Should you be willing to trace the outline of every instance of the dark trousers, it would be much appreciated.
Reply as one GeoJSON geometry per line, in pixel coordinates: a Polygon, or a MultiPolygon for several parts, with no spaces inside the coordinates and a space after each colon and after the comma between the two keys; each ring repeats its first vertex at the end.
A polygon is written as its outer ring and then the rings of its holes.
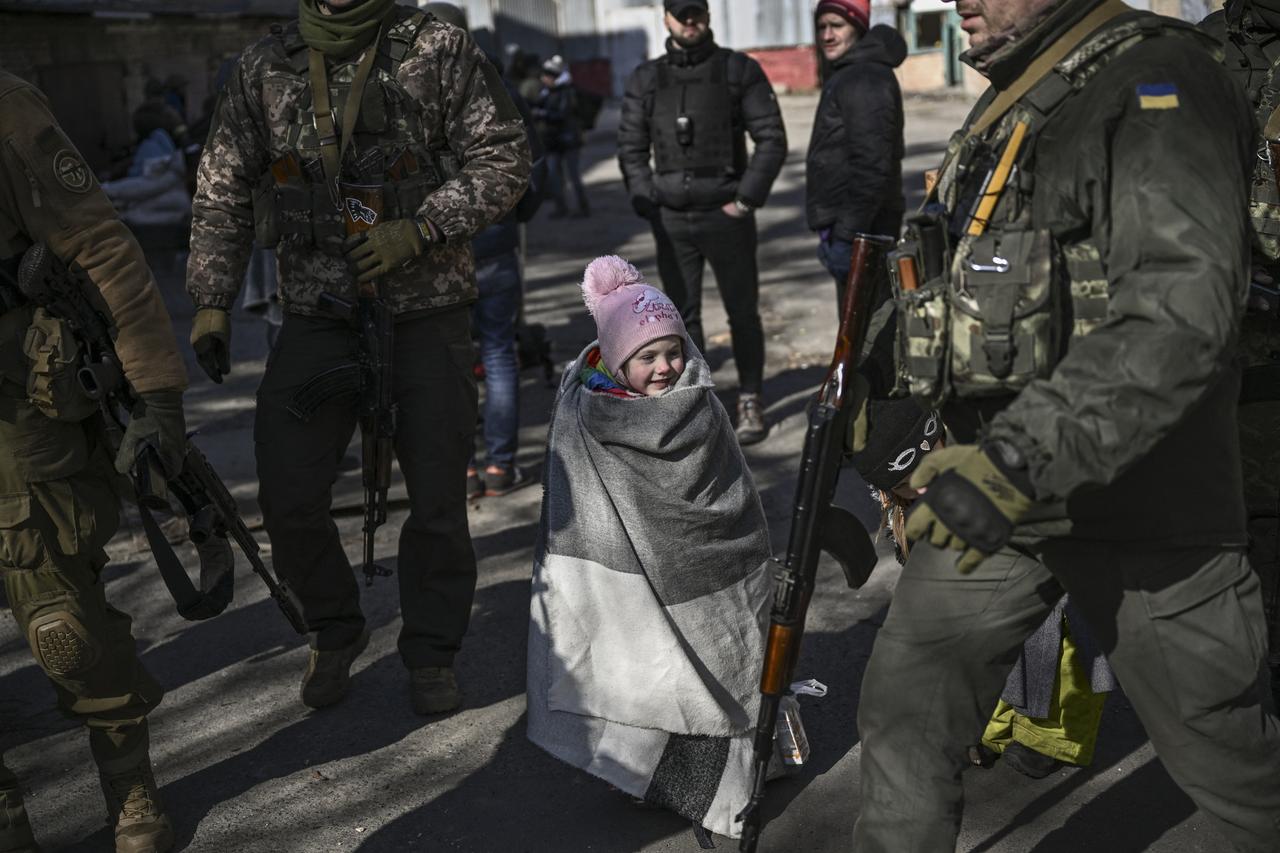
{"type": "MultiPolygon", "coordinates": [[[[400,533],[397,567],[403,622],[398,644],[403,663],[410,668],[450,665],[466,630],[476,581],[476,562],[469,533],[465,500],[465,470],[472,448],[477,410],[469,309],[464,307],[396,323],[394,354],[394,396],[399,409],[395,448],[411,506],[400,533]]],[[[306,424],[285,410],[291,395],[313,375],[352,359],[353,339],[349,326],[338,320],[287,314],[258,392],[255,434],[261,505],[277,571],[297,592],[313,635],[312,646],[323,651],[341,648],[353,642],[364,627],[357,582],[330,514],[331,491],[358,420],[351,397],[328,400],[306,424]]]]}
{"type": "Polygon", "coordinates": [[[704,264],[710,263],[728,318],[741,392],[759,393],[762,388],[764,361],[764,335],[758,307],[759,283],[756,254],[757,236],[754,214],[735,219],[718,209],[707,211],[677,211],[661,207],[660,217],[652,224],[657,248],[657,263],[663,289],[679,309],[692,342],[700,350],[705,350],[701,311],[704,264]]]}
{"type": "Polygon", "coordinates": [[[965,576],[955,571],[956,552],[917,542],[904,568],[886,619],[877,637],[862,687],[858,721],[862,744],[862,809],[852,845],[857,853],[953,853],[962,818],[961,770],[967,766],[966,747],[986,723],[1025,638],[1044,620],[1065,587],[1107,657],[1169,774],[1211,819],[1229,842],[1244,852],[1280,850],[1280,727],[1261,684],[1266,642],[1259,581],[1242,553],[1217,549],[1175,550],[1125,543],[1054,539],[1019,548],[1003,548],[965,576]]]}

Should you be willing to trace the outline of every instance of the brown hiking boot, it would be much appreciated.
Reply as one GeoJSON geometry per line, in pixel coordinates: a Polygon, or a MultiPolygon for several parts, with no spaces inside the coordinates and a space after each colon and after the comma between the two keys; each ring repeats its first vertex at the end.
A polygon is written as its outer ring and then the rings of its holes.
{"type": "Polygon", "coordinates": [[[148,756],[144,752],[142,762],[129,770],[109,775],[100,771],[100,780],[108,808],[108,823],[114,825],[116,853],[164,853],[174,846],[174,835],[168,819],[164,812],[148,756]]]}
{"type": "Polygon", "coordinates": [[[311,649],[309,661],[302,680],[300,693],[303,704],[311,708],[317,709],[337,703],[346,696],[350,685],[350,667],[367,646],[370,638],[369,630],[365,628],[353,644],[341,649],[324,651],[311,649]]]}
{"type": "Polygon", "coordinates": [[[767,434],[767,427],[765,423],[763,413],[764,408],[760,393],[740,393],[738,402],[736,434],[740,445],[750,445],[763,440],[767,434]]]}
{"type": "Polygon", "coordinates": [[[0,853],[39,853],[40,849],[37,844],[27,818],[21,792],[14,780],[12,786],[4,785],[0,786],[0,853]]]}
{"type": "Polygon", "coordinates": [[[442,713],[456,709],[461,703],[461,695],[452,669],[448,667],[426,667],[410,670],[410,693],[412,706],[415,713],[422,715],[442,713]]]}

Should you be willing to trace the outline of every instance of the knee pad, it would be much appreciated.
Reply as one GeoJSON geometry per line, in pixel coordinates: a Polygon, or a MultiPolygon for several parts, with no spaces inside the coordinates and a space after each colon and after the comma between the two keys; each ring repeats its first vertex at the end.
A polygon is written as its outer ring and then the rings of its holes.
{"type": "Polygon", "coordinates": [[[38,615],[31,620],[28,627],[28,639],[39,664],[49,675],[57,677],[69,677],[84,673],[97,662],[101,654],[100,644],[86,629],[77,616],[66,610],[55,610],[38,615]]]}

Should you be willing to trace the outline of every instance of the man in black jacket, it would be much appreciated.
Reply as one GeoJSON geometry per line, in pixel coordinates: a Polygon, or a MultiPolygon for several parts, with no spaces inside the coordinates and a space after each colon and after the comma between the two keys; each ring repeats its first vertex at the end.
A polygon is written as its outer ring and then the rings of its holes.
{"type": "Polygon", "coordinates": [[[628,80],[619,132],[619,158],[634,210],[652,224],[657,248],[657,262],[664,290],[677,303],[694,345],[704,348],[701,314],[703,262],[710,262],[728,315],[739,380],[737,435],[743,445],[760,441],[766,434],[761,397],[764,361],[764,336],[758,308],[757,234],[753,211],[763,205],[786,156],[785,129],[772,87],[757,62],[743,54],[715,45],[710,28],[706,0],[666,0],[667,55],[640,65],[628,80]],[[748,159],[744,135],[749,133],[756,147],[748,159]]]}
{"type": "Polygon", "coordinates": [[[808,227],[819,234],[818,258],[837,281],[838,304],[842,306],[853,238],[858,232],[898,236],[905,205],[902,191],[901,164],[904,153],[902,95],[893,69],[904,61],[907,51],[903,38],[894,29],[881,25],[868,29],[870,0],[822,0],[815,9],[815,32],[828,69],[816,115],[806,159],[806,215],[808,227]]]}

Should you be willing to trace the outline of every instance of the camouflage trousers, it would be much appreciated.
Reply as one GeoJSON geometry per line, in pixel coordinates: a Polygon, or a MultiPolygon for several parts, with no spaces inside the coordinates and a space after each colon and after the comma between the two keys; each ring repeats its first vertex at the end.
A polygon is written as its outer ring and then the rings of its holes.
{"type": "Polygon", "coordinates": [[[1280,576],[1278,553],[1280,546],[1280,439],[1280,400],[1242,405],[1238,412],[1246,510],[1248,515],[1249,560],[1261,579],[1268,628],[1273,692],[1280,698],[1280,576]]]}
{"type": "MultiPolygon", "coordinates": [[[[104,448],[94,441],[92,427],[49,422],[12,394],[7,382],[0,392],[0,575],[16,624],[55,691],[60,711],[89,727],[92,753],[101,767],[136,752],[147,740],[145,717],[160,701],[163,691],[142,666],[137,655],[129,617],[107,602],[100,574],[108,559],[103,547],[118,527],[120,498],[111,461],[104,448]],[[33,479],[33,475],[64,473],[51,479],[33,479]],[[49,443],[50,436],[68,440],[49,443]],[[80,426],[80,430],[62,430],[67,426],[80,426]]],[[[20,823],[12,804],[18,801],[16,782],[0,758],[0,840],[5,827],[20,823]]]]}

